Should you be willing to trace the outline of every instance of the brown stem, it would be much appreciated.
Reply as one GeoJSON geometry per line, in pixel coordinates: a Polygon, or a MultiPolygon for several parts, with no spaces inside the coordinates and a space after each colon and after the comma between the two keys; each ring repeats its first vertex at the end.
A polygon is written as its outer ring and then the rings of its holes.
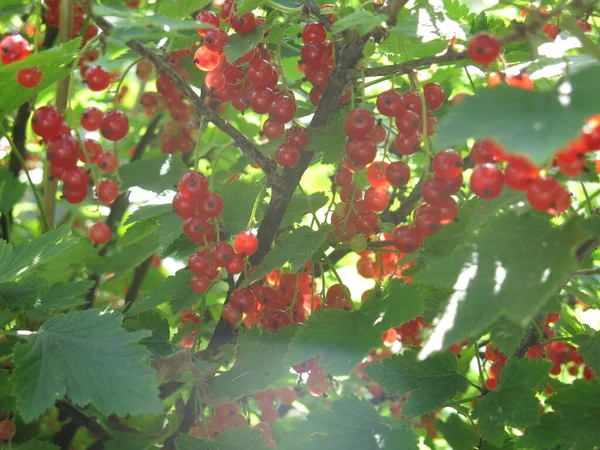
{"type": "Polygon", "coordinates": [[[153,256],[149,256],[142,264],[135,268],[133,278],[128,290],[127,291],[125,297],[125,305],[123,313],[127,312],[128,310],[133,304],[137,298],[142,284],[147,274],[153,260],[153,256]]]}
{"type": "Polygon", "coordinates": [[[95,417],[89,416],[79,408],[68,401],[64,400],[58,400],[56,403],[57,409],[69,417],[77,424],[86,428],[99,438],[102,442],[108,441],[114,437],[106,430],[102,426],[95,417]]]}

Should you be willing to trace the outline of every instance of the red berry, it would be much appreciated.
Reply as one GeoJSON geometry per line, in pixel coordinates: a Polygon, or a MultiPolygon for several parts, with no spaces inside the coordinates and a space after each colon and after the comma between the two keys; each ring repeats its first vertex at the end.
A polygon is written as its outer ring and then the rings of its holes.
{"type": "Polygon", "coordinates": [[[0,41],[0,58],[5,65],[24,59],[30,53],[29,44],[21,35],[10,35],[0,41]]]}
{"type": "Polygon", "coordinates": [[[296,125],[287,130],[286,137],[286,142],[292,145],[301,150],[307,147],[309,140],[309,136],[307,130],[303,127],[296,125]]]}
{"type": "Polygon", "coordinates": [[[103,137],[111,141],[117,141],[122,139],[127,135],[129,128],[129,121],[126,115],[122,112],[118,110],[110,110],[105,113],[101,123],[100,130],[103,137]]]}
{"type": "Polygon", "coordinates": [[[253,13],[249,12],[239,17],[235,11],[231,18],[231,25],[234,30],[238,33],[242,34],[246,34],[250,32],[254,29],[256,23],[256,19],[253,13]]]}
{"type": "Polygon", "coordinates": [[[385,175],[387,179],[392,186],[405,186],[410,179],[410,169],[407,164],[401,161],[395,161],[386,168],[385,175]]]}
{"type": "Polygon", "coordinates": [[[424,200],[429,204],[433,206],[440,206],[444,203],[442,202],[451,195],[450,189],[448,183],[444,180],[437,178],[433,178],[426,181],[423,185],[421,190],[421,194],[424,200]]]}
{"type": "Polygon", "coordinates": [[[199,199],[208,192],[209,182],[205,176],[198,172],[187,172],[179,179],[178,190],[184,197],[197,200],[199,199]]]}
{"type": "Polygon", "coordinates": [[[452,179],[456,178],[462,174],[464,164],[460,154],[453,150],[447,149],[435,155],[432,162],[432,168],[438,178],[445,179],[452,179]]]}
{"type": "Polygon", "coordinates": [[[224,73],[218,69],[213,69],[215,70],[209,71],[206,75],[205,80],[205,84],[207,88],[212,89],[219,91],[225,88],[227,82],[224,73]]]}
{"type": "Polygon", "coordinates": [[[581,19],[577,19],[576,22],[577,24],[580,28],[582,30],[586,33],[588,33],[592,31],[591,25],[585,20],[581,19]]]}
{"type": "Polygon", "coordinates": [[[191,271],[196,275],[208,278],[212,280],[217,278],[219,274],[219,270],[218,266],[209,260],[205,252],[201,251],[202,252],[195,252],[189,257],[188,262],[188,266],[191,271]]]}
{"type": "Polygon", "coordinates": [[[471,175],[470,184],[472,192],[479,197],[486,199],[492,199],[498,196],[502,190],[504,183],[504,176],[501,170],[496,166],[492,164],[476,165],[471,175]]]}
{"type": "Polygon", "coordinates": [[[275,154],[275,158],[277,163],[283,167],[295,167],[299,161],[301,155],[301,151],[293,145],[286,142],[278,147],[275,154]]]}
{"type": "Polygon", "coordinates": [[[228,243],[222,242],[217,242],[213,247],[210,253],[210,257],[213,262],[218,266],[223,267],[227,267],[231,261],[235,253],[234,249],[228,243]]]}
{"type": "Polygon", "coordinates": [[[185,197],[180,193],[176,193],[172,201],[173,212],[181,218],[185,219],[194,215],[197,214],[197,204],[195,200],[189,199],[185,197]]]}
{"type": "Polygon", "coordinates": [[[504,152],[498,144],[491,140],[483,140],[475,143],[472,147],[470,155],[473,160],[474,164],[484,164],[489,163],[500,162],[505,160],[504,152]]]}
{"type": "Polygon", "coordinates": [[[279,94],[281,95],[276,95],[271,106],[269,110],[269,114],[276,120],[284,124],[290,121],[294,118],[296,111],[297,107],[294,99],[290,96],[283,94],[279,94]]]}
{"type": "Polygon", "coordinates": [[[101,145],[97,141],[90,139],[85,139],[83,142],[83,149],[85,149],[85,153],[82,151],[80,151],[78,156],[80,161],[87,164],[89,159],[89,163],[93,164],[97,162],[100,156],[103,152],[101,145]]]}
{"type": "Polygon", "coordinates": [[[400,226],[395,228],[393,232],[393,236],[394,246],[404,253],[411,253],[418,249],[423,243],[423,237],[421,233],[414,227],[410,226],[400,226]]]}
{"type": "Polygon", "coordinates": [[[542,33],[546,34],[551,40],[555,40],[558,35],[559,35],[560,31],[557,25],[556,25],[552,23],[547,23],[542,30],[542,33]]]}
{"type": "Polygon", "coordinates": [[[457,217],[458,213],[458,205],[456,201],[452,197],[448,197],[441,202],[439,206],[435,207],[438,211],[440,216],[440,224],[445,225],[453,221],[457,217]]]}
{"type": "Polygon", "coordinates": [[[264,122],[262,130],[265,136],[272,140],[280,139],[278,138],[282,137],[285,131],[285,127],[284,123],[278,121],[273,118],[269,118],[264,122]]]}
{"type": "Polygon", "coordinates": [[[369,187],[365,192],[364,198],[365,206],[370,209],[374,211],[380,212],[385,210],[388,206],[389,202],[389,192],[385,189],[377,189],[373,187],[369,187]]]}
{"type": "Polygon", "coordinates": [[[206,277],[199,276],[194,274],[190,282],[190,287],[193,292],[199,293],[203,293],[207,291],[211,285],[212,280],[206,277]]]}
{"type": "Polygon", "coordinates": [[[91,226],[88,231],[88,234],[91,240],[96,244],[103,244],[109,241],[112,233],[108,225],[104,223],[100,222],[91,226]]]}
{"type": "Polygon", "coordinates": [[[272,103],[275,97],[273,90],[268,87],[264,86],[260,86],[258,87],[254,87],[250,95],[250,105],[253,111],[258,114],[264,114],[268,113],[272,103]]]}
{"type": "Polygon", "coordinates": [[[365,210],[357,213],[354,219],[354,226],[356,231],[366,236],[373,234],[379,225],[379,220],[378,216],[374,211],[370,210],[365,210]]]}
{"type": "Polygon", "coordinates": [[[207,72],[215,69],[218,67],[221,57],[219,53],[212,51],[205,46],[202,46],[197,49],[194,56],[193,63],[201,70],[207,72]]]}
{"type": "Polygon", "coordinates": [[[347,157],[353,162],[355,166],[363,166],[373,162],[377,153],[377,145],[370,140],[365,138],[361,138],[359,139],[353,139],[348,141],[345,146],[347,157]]]}
{"type": "Polygon", "coordinates": [[[534,209],[545,212],[552,208],[558,197],[561,187],[557,180],[553,178],[540,177],[530,183],[527,189],[527,197],[529,202],[534,209]]]}
{"type": "Polygon", "coordinates": [[[74,187],[64,186],[62,192],[62,197],[70,203],[74,204],[78,204],[82,202],[86,199],[88,192],[88,186],[78,186],[74,187]]]}
{"type": "Polygon", "coordinates": [[[329,80],[330,74],[331,76],[332,69],[326,66],[316,67],[306,67],[305,72],[305,76],[307,80],[316,87],[324,90],[329,80]]]}
{"type": "Polygon", "coordinates": [[[207,219],[214,218],[218,216],[221,212],[223,208],[223,201],[221,197],[217,194],[210,191],[208,194],[201,198],[198,204],[198,211],[201,216],[207,219]]]}
{"type": "Polygon", "coordinates": [[[102,111],[95,107],[87,107],[82,113],[80,119],[81,126],[86,130],[91,132],[99,130],[103,117],[102,111]]]}
{"type": "Polygon", "coordinates": [[[106,203],[110,203],[116,199],[119,193],[119,185],[115,181],[111,180],[103,180],[98,184],[97,191],[97,195],[100,202],[106,203]]]}
{"type": "Polygon", "coordinates": [[[539,171],[537,167],[524,158],[514,157],[509,159],[504,174],[506,184],[511,188],[518,191],[526,191],[532,182],[539,177],[539,171]]]}
{"type": "Polygon", "coordinates": [[[391,90],[382,93],[377,97],[377,101],[376,103],[378,111],[385,116],[390,117],[394,117],[401,112],[402,104],[402,99],[400,95],[396,92],[391,90]]]}
{"type": "MultiPolygon", "coordinates": [[[[210,11],[203,11],[196,17],[196,21],[200,23],[212,25],[217,29],[220,25],[220,20],[218,16],[214,12],[210,11]]],[[[202,29],[197,29],[198,34],[204,37],[211,28],[204,28],[202,29]]]]}
{"type": "Polygon", "coordinates": [[[271,64],[267,61],[260,59],[254,59],[250,64],[247,75],[250,82],[256,87],[268,86],[273,76],[273,73],[275,70],[271,64]]]}
{"type": "Polygon", "coordinates": [[[72,136],[65,134],[61,134],[51,139],[47,146],[47,158],[54,164],[67,167],[71,166],[75,166],[80,152],[80,148],[77,140],[72,136]]]}
{"type": "Polygon", "coordinates": [[[364,109],[354,109],[347,116],[344,126],[344,131],[347,136],[356,139],[365,137],[375,126],[375,120],[371,111],[364,109]]]}
{"type": "Polygon", "coordinates": [[[118,166],[118,158],[114,153],[110,152],[103,152],[98,159],[97,164],[101,171],[106,172],[113,172],[118,166]]]}
{"type": "Polygon", "coordinates": [[[319,22],[313,22],[305,25],[302,31],[302,38],[304,45],[314,41],[324,42],[326,38],[326,30],[324,26],[319,22]]]}
{"type": "Polygon", "coordinates": [[[104,68],[100,66],[92,66],[87,70],[86,77],[86,81],[88,88],[94,91],[103,91],[109,86],[110,82],[110,76],[104,68]]]}
{"type": "Polygon", "coordinates": [[[258,248],[259,243],[257,238],[252,232],[248,231],[244,231],[239,233],[234,240],[234,248],[236,252],[242,255],[250,256],[256,252],[258,248]]]}
{"type": "Polygon", "coordinates": [[[429,236],[435,234],[439,229],[442,220],[440,212],[437,208],[432,207],[428,205],[424,205],[415,212],[414,224],[415,222],[415,228],[424,236],[429,236]]]}
{"type": "Polygon", "coordinates": [[[368,166],[366,173],[367,180],[372,187],[380,189],[384,189],[391,185],[386,176],[386,171],[389,165],[389,164],[383,161],[379,162],[374,162],[368,166]]]}
{"type": "Polygon", "coordinates": [[[291,318],[286,312],[282,311],[274,311],[265,317],[263,324],[264,328],[277,332],[280,328],[291,324],[292,322],[291,318]]]}
{"type": "Polygon", "coordinates": [[[256,299],[254,294],[252,290],[248,288],[242,288],[240,289],[235,289],[232,293],[230,299],[230,304],[240,312],[242,313],[246,313],[256,308],[256,299]]]}
{"type": "Polygon", "coordinates": [[[421,119],[420,115],[413,111],[409,110],[404,110],[399,113],[396,117],[395,121],[397,130],[399,134],[409,135],[414,134],[418,131],[421,126],[421,119]]]}
{"type": "Polygon", "coordinates": [[[442,86],[438,83],[432,82],[433,83],[428,83],[423,86],[423,90],[425,99],[428,106],[430,110],[434,111],[440,108],[443,104],[445,100],[446,96],[445,92],[442,86]]]}
{"type": "Polygon", "coordinates": [[[312,396],[319,397],[325,395],[329,389],[329,383],[326,376],[320,371],[313,370],[309,376],[307,380],[306,385],[308,391],[312,396]]]}
{"type": "Polygon", "coordinates": [[[87,194],[87,190],[89,183],[90,178],[88,172],[82,167],[73,167],[66,170],[61,178],[63,182],[65,187],[68,187],[72,189],[79,188],[85,188],[87,194]]]}
{"type": "Polygon", "coordinates": [[[470,58],[475,62],[485,66],[493,62],[499,56],[502,45],[494,36],[488,33],[478,33],[470,41],[468,45],[467,52],[470,58]]]}
{"type": "Polygon", "coordinates": [[[403,134],[401,133],[396,136],[395,143],[395,148],[398,153],[406,156],[411,155],[415,153],[420,150],[421,142],[421,136],[419,132],[415,132],[410,134],[403,134]]]}
{"type": "Polygon", "coordinates": [[[39,85],[42,79],[42,73],[40,69],[36,67],[24,69],[17,72],[17,79],[18,83],[24,87],[29,88],[33,88],[39,85]]]}
{"type": "Polygon", "coordinates": [[[48,141],[59,134],[61,125],[63,121],[62,117],[59,111],[52,106],[43,106],[36,109],[31,120],[32,130],[46,141],[48,141]]]}

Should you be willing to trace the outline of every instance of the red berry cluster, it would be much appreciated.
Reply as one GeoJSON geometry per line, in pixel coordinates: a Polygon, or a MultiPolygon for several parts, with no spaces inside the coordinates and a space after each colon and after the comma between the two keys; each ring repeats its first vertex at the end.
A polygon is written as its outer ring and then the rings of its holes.
{"type": "Polygon", "coordinates": [[[292,369],[302,376],[302,375],[307,373],[309,374],[306,383],[307,390],[313,397],[319,397],[326,394],[330,387],[328,378],[323,367],[318,366],[318,357],[316,358],[312,358],[299,364],[293,365],[292,369]]]}
{"type": "MultiPolygon", "coordinates": [[[[514,190],[526,192],[528,201],[534,209],[554,215],[562,214],[570,207],[570,196],[569,191],[551,176],[540,173],[540,169],[526,157],[508,152],[492,140],[484,140],[476,143],[472,147],[470,156],[475,164],[471,177],[470,182],[472,192],[482,198],[491,199],[499,195],[505,184],[514,190]],[[503,171],[501,165],[505,165],[503,171]]],[[[565,148],[556,153],[553,164],[563,174],[569,177],[579,176],[585,170],[586,154],[600,150],[600,115],[596,115],[587,120],[578,139],[570,141],[565,148]]]]}
{"type": "MultiPolygon", "coordinates": [[[[0,59],[4,65],[7,65],[24,59],[30,54],[31,50],[29,42],[19,34],[4,37],[0,42],[0,59]]],[[[40,69],[36,67],[33,67],[17,71],[17,80],[20,85],[27,88],[34,88],[40,84],[42,77],[42,73],[40,69]]]]}
{"type": "MultiPolygon", "coordinates": [[[[374,279],[379,281],[392,276],[396,278],[403,278],[405,283],[410,283],[412,277],[404,275],[404,271],[414,264],[414,261],[410,261],[400,267],[397,263],[403,259],[405,255],[396,251],[395,247],[391,245],[389,246],[384,246],[379,249],[369,250],[365,250],[358,252],[360,257],[356,264],[357,271],[362,277],[374,279]]],[[[385,233],[379,233],[378,238],[382,241],[388,241],[392,240],[392,235],[385,233]]]]}

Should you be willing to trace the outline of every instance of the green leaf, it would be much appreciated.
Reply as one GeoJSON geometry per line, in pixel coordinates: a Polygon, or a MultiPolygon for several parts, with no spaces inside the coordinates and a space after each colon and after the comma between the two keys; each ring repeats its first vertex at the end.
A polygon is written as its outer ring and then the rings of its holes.
{"type": "Polygon", "coordinates": [[[181,218],[171,212],[148,218],[135,223],[127,229],[119,244],[123,246],[127,246],[140,241],[149,236],[153,236],[159,240],[163,248],[169,247],[178,237],[182,235],[182,228],[183,222],[181,218]]]}
{"type": "Polygon", "coordinates": [[[440,407],[457,393],[464,391],[467,387],[467,379],[458,372],[458,364],[456,356],[449,352],[444,352],[433,355],[422,361],[417,360],[417,350],[408,349],[401,355],[395,355],[365,369],[365,373],[389,393],[396,393],[400,395],[410,393],[402,409],[403,414],[410,416],[422,415],[440,407]]]}
{"type": "Polygon", "coordinates": [[[454,107],[449,114],[440,121],[437,133],[436,148],[443,149],[463,142],[469,138],[481,139],[486,138],[493,138],[509,151],[527,154],[538,166],[543,166],[557,151],[565,146],[569,140],[577,138],[583,124],[588,117],[598,112],[597,105],[600,101],[600,93],[594,88],[600,75],[600,67],[596,66],[582,70],[554,89],[546,91],[532,91],[506,86],[499,86],[479,90],[476,95],[467,98],[454,107]]]}
{"type": "Polygon", "coordinates": [[[0,66],[0,120],[12,112],[22,104],[28,101],[37,92],[42,92],[48,87],[69,74],[71,70],[70,65],[78,53],[81,40],[77,38],[51,50],[44,51],[26,58],[22,61],[6,65],[0,66]],[[35,90],[24,88],[17,82],[16,71],[28,67],[37,66],[42,72],[42,80],[35,90]]]}
{"type": "Polygon", "coordinates": [[[489,442],[497,446],[502,446],[506,436],[503,425],[508,425],[519,428],[529,427],[538,424],[540,415],[539,403],[535,396],[533,389],[537,387],[541,388],[545,387],[551,362],[543,360],[517,359],[510,359],[503,370],[497,388],[486,394],[476,405],[473,410],[473,414],[479,421],[479,429],[483,437],[489,442]]]}
{"type": "Polygon", "coordinates": [[[13,444],[11,448],[17,450],[59,450],[59,447],[53,444],[47,442],[43,442],[38,440],[33,440],[26,443],[17,445],[13,444]]]}
{"type": "Polygon", "coordinates": [[[225,229],[230,236],[236,236],[239,232],[247,230],[248,223],[256,200],[260,193],[264,197],[263,182],[252,176],[243,176],[230,182],[224,183],[219,191],[219,195],[222,197],[224,205],[221,216],[225,224],[225,229]]]}
{"type": "Polygon", "coordinates": [[[53,313],[66,310],[85,303],[84,297],[94,284],[94,281],[77,281],[79,282],[61,283],[53,284],[47,291],[40,296],[40,304],[36,305],[35,309],[28,314],[31,319],[40,321],[47,320],[53,313]]]}
{"type": "Polygon", "coordinates": [[[289,203],[283,218],[281,228],[285,228],[299,222],[303,216],[312,212],[313,211],[317,211],[325,205],[327,204],[328,198],[324,192],[315,192],[315,193],[308,195],[304,193],[297,193],[293,195],[289,203]]]}
{"type": "Polygon", "coordinates": [[[381,345],[382,333],[388,329],[397,326],[418,316],[422,310],[424,298],[431,294],[431,289],[421,286],[409,285],[403,286],[400,279],[392,279],[383,289],[381,293],[373,292],[360,309],[351,312],[328,309],[322,309],[314,313],[299,327],[292,341],[289,358],[291,365],[321,354],[320,365],[325,367],[327,371],[335,375],[348,374],[372,349],[381,345]]]}
{"type": "Polygon", "coordinates": [[[329,226],[322,226],[319,230],[315,231],[308,227],[304,226],[294,230],[273,247],[262,261],[243,282],[243,286],[247,286],[252,282],[263,277],[274,269],[279,269],[289,262],[292,273],[297,272],[303,267],[307,260],[310,260],[318,249],[322,246],[325,241],[330,228],[329,226]]]}
{"type": "Polygon", "coordinates": [[[142,339],[138,342],[150,350],[152,358],[159,358],[172,354],[176,349],[170,341],[170,328],[167,320],[161,318],[157,312],[153,311],[145,311],[124,321],[123,328],[129,332],[143,330],[148,330],[152,332],[151,336],[142,339]]]}
{"type": "Polygon", "coordinates": [[[290,365],[284,360],[288,351],[288,347],[295,329],[291,327],[285,327],[274,333],[267,331],[261,331],[258,327],[254,327],[241,334],[238,340],[239,342],[237,363],[228,371],[212,379],[209,385],[209,391],[212,398],[211,403],[227,403],[235,400],[245,395],[253,394],[270,386],[290,372],[290,365]]]}
{"type": "Polygon", "coordinates": [[[23,196],[25,192],[26,185],[18,180],[18,178],[14,177],[11,171],[5,167],[0,167],[0,213],[8,213],[23,196]]]}
{"type": "Polygon", "coordinates": [[[533,450],[544,450],[553,448],[561,443],[564,440],[560,437],[559,428],[560,419],[559,414],[552,412],[548,412],[541,415],[540,424],[526,429],[522,438],[518,442],[518,448],[533,450]]]}
{"type": "Polygon", "coordinates": [[[423,349],[423,356],[457,342],[470,335],[479,335],[503,315],[516,324],[526,325],[535,315],[557,292],[570,272],[579,265],[574,250],[588,237],[588,232],[574,224],[566,224],[561,227],[555,227],[548,218],[540,214],[530,214],[521,216],[511,212],[496,217],[468,235],[462,244],[448,255],[432,260],[414,276],[414,282],[455,289],[448,302],[446,310],[423,349]]]}
{"type": "Polygon", "coordinates": [[[564,386],[546,401],[560,414],[560,419],[557,424],[559,437],[560,435],[563,442],[567,443],[569,449],[578,450],[595,450],[600,440],[600,429],[598,425],[600,421],[600,382],[597,378],[588,382],[581,380],[576,380],[570,385],[564,386]]]}
{"type": "Polygon", "coordinates": [[[129,310],[129,315],[135,315],[160,305],[166,302],[170,302],[171,309],[173,313],[177,313],[199,302],[201,295],[193,292],[188,284],[194,274],[188,269],[181,269],[173,276],[169,277],[159,286],[146,295],[137,300],[129,310]]]}
{"type": "Polygon", "coordinates": [[[475,449],[479,443],[479,436],[471,424],[463,420],[456,414],[451,414],[445,422],[439,421],[436,422],[436,429],[442,433],[449,446],[453,449],[475,449]]]}
{"type": "Polygon", "coordinates": [[[327,125],[317,128],[309,127],[309,143],[307,147],[310,151],[323,155],[322,160],[323,164],[337,163],[344,151],[346,141],[346,137],[343,131],[343,125],[345,120],[341,114],[335,113],[330,116],[327,125]]]}
{"type": "Polygon", "coordinates": [[[182,175],[187,171],[183,163],[179,157],[175,155],[162,155],[154,158],[139,160],[122,166],[119,170],[123,183],[122,189],[125,190],[135,186],[147,190],[158,193],[168,190],[173,190],[182,175]]]}
{"type": "Polygon", "coordinates": [[[385,20],[386,16],[384,15],[375,15],[365,9],[361,9],[346,16],[338,20],[334,23],[331,32],[335,34],[350,28],[356,27],[360,34],[364,35],[376,28],[385,20]]]}
{"type": "Polygon", "coordinates": [[[266,0],[238,0],[237,5],[238,17],[248,12],[250,12],[257,8],[261,7],[266,0]]]}
{"type": "Polygon", "coordinates": [[[2,409],[7,411],[11,411],[16,409],[16,403],[13,392],[14,388],[14,377],[6,370],[0,370],[0,405],[2,405],[2,409]]]}
{"type": "Polygon", "coordinates": [[[227,60],[232,63],[236,61],[251,50],[255,48],[264,36],[264,31],[263,27],[255,27],[254,30],[249,33],[243,34],[237,33],[230,36],[225,46],[225,52],[227,60]]]}
{"type": "Polygon", "coordinates": [[[19,412],[26,422],[35,420],[58,400],[66,396],[77,405],[84,406],[91,404],[102,413],[120,415],[157,413],[162,411],[154,371],[145,361],[148,355],[142,347],[133,343],[146,336],[144,332],[128,333],[121,327],[122,315],[118,313],[103,313],[97,310],[87,310],[57,316],[42,325],[38,331],[27,337],[27,342],[16,347],[15,358],[17,385],[15,390],[19,412]]]}
{"type": "Polygon", "coordinates": [[[161,0],[158,4],[157,15],[179,19],[191,16],[192,13],[196,11],[201,10],[207,5],[211,4],[211,0],[161,0]]]}
{"type": "Polygon", "coordinates": [[[123,225],[130,225],[148,218],[156,217],[166,213],[172,212],[172,206],[170,202],[166,204],[155,204],[142,206],[128,216],[123,225]]]}
{"type": "Polygon", "coordinates": [[[220,434],[213,440],[201,440],[188,435],[181,435],[176,441],[178,450],[268,450],[264,443],[262,435],[259,431],[247,428],[232,428],[220,434]]]}
{"type": "Polygon", "coordinates": [[[331,410],[315,411],[310,413],[305,422],[301,423],[304,432],[302,436],[292,435],[277,446],[281,450],[336,449],[355,450],[375,450],[381,448],[402,450],[403,449],[416,449],[417,440],[412,430],[401,428],[392,429],[387,426],[372,405],[367,400],[360,400],[355,397],[347,397],[332,403],[331,410]],[[379,446],[376,436],[383,439],[385,446],[379,446]]]}
{"type": "Polygon", "coordinates": [[[36,278],[30,278],[17,282],[13,282],[0,284],[0,303],[12,309],[19,308],[28,311],[34,308],[38,299],[40,289],[44,281],[36,278]]]}
{"type": "Polygon", "coordinates": [[[517,325],[504,317],[501,317],[492,327],[490,331],[492,340],[497,348],[505,354],[510,356],[516,350],[524,335],[525,329],[519,325],[517,325]]]}
{"type": "Polygon", "coordinates": [[[578,351],[584,359],[586,364],[596,373],[600,375],[600,332],[593,336],[587,336],[579,335],[574,337],[573,342],[579,346],[578,351]]]}
{"type": "Polygon", "coordinates": [[[0,283],[12,280],[22,274],[27,270],[31,270],[35,267],[57,256],[75,244],[77,240],[67,238],[70,233],[70,227],[68,223],[56,229],[44,234],[34,239],[21,242],[13,247],[5,241],[0,240],[0,283]]]}

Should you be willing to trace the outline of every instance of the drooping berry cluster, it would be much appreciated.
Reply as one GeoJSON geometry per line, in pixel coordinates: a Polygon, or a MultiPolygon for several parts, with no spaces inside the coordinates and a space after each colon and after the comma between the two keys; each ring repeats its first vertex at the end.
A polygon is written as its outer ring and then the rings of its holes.
{"type": "MultiPolygon", "coordinates": [[[[571,199],[569,191],[555,178],[550,175],[550,171],[543,172],[525,156],[509,152],[492,140],[485,140],[474,143],[470,155],[475,164],[470,180],[470,184],[472,192],[482,198],[489,199],[497,197],[505,185],[515,190],[526,192],[531,208],[554,215],[561,214],[569,208],[571,199]]],[[[586,155],[600,149],[600,116],[593,116],[587,120],[578,139],[570,141],[565,148],[556,153],[553,162],[553,167],[557,167],[562,174],[568,177],[575,177],[579,175],[585,170],[586,162],[586,155]]]]}
{"type": "MultiPolygon", "coordinates": [[[[17,35],[9,35],[0,40],[0,59],[4,65],[7,65],[25,59],[31,52],[31,47],[28,41],[20,35],[16,34],[17,35]]],[[[27,88],[34,88],[40,84],[42,77],[42,73],[40,69],[36,67],[33,67],[17,71],[17,80],[20,85],[27,88]]]]}

